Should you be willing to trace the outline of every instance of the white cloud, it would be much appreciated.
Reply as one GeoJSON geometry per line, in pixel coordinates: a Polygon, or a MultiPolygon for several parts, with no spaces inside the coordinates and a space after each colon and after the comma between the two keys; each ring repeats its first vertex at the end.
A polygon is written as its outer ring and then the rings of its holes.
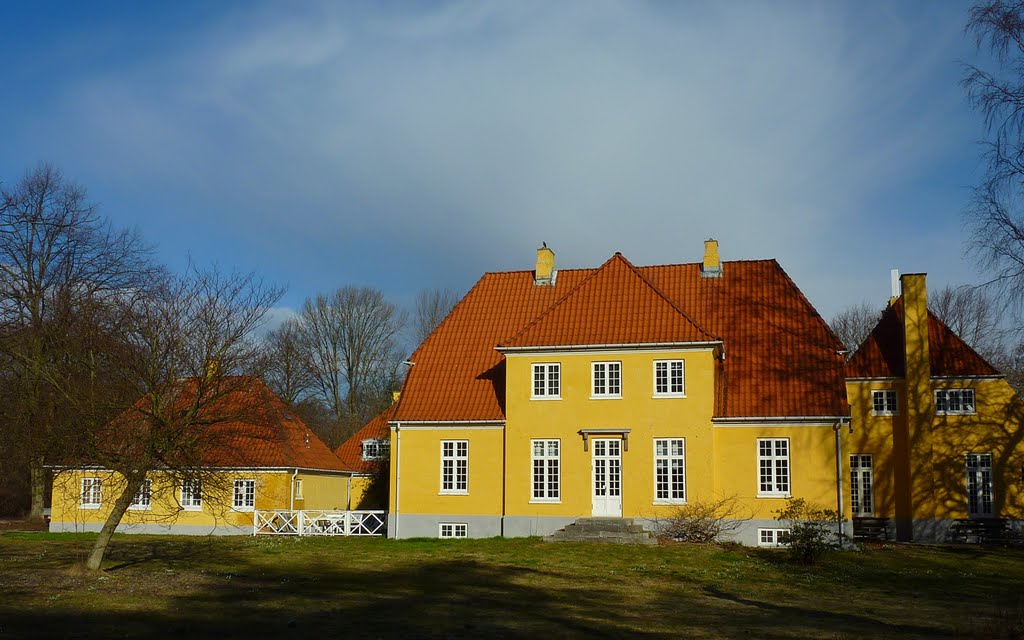
{"type": "MultiPolygon", "coordinates": [[[[189,45],[78,85],[78,101],[90,136],[104,140],[102,158],[131,180],[176,186],[176,202],[216,202],[222,217],[212,221],[202,207],[175,212],[184,221],[254,244],[271,262],[288,262],[292,281],[306,282],[303,270],[338,269],[334,286],[360,276],[374,247],[403,246],[419,262],[437,261],[434,276],[452,272],[531,267],[532,248],[545,239],[565,266],[594,266],[619,249],[637,263],[697,261],[704,237],[718,237],[725,258],[777,257],[825,314],[861,298],[885,300],[888,269],[895,262],[907,270],[937,270],[942,278],[962,268],[958,234],[922,236],[925,215],[877,204],[887,190],[900,191],[963,139],[960,106],[947,101],[958,89],[936,95],[930,83],[949,69],[960,48],[960,24],[916,11],[901,17],[884,4],[855,11],[833,5],[720,3],[702,7],[611,2],[474,4],[446,4],[406,13],[327,5],[282,17],[273,6],[233,16],[188,38],[189,45]],[[347,261],[343,267],[322,256],[315,267],[302,265],[324,251],[347,261]]],[[[411,288],[446,285],[420,269],[405,271],[411,288]]],[[[950,229],[961,203],[949,202],[929,213],[950,229]]]]}

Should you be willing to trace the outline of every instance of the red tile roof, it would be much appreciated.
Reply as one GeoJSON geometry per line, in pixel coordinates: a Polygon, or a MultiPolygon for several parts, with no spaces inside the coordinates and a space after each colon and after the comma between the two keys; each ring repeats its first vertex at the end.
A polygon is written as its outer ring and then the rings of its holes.
{"type": "MultiPolygon", "coordinates": [[[[858,348],[847,364],[847,375],[852,378],[901,378],[905,376],[903,325],[903,299],[899,297],[883,314],[873,331],[858,348]]],[[[929,354],[931,375],[938,377],[977,376],[989,376],[1000,375],[998,371],[934,315],[929,310],[929,354]]]]}
{"type": "Polygon", "coordinates": [[[388,439],[390,435],[390,429],[388,424],[395,412],[398,404],[394,404],[376,416],[356,433],[342,444],[335,452],[345,466],[357,473],[372,474],[377,470],[380,460],[362,460],[362,444],[365,439],[388,439]]]}
{"type": "Polygon", "coordinates": [[[502,346],[511,347],[638,344],[643,343],[684,343],[718,341],[715,337],[699,327],[620,254],[616,253],[611,259],[584,279],[558,302],[531,322],[514,337],[502,346]]]}
{"type": "MultiPolygon", "coordinates": [[[[229,376],[222,379],[218,390],[209,395],[210,399],[192,425],[205,430],[195,441],[199,442],[200,452],[182,452],[189,456],[198,455],[204,467],[245,468],[298,468],[337,471],[350,471],[337,456],[257,377],[229,376]]],[[[122,442],[122,447],[131,447],[134,443],[123,438],[124,431],[148,429],[150,400],[144,397],[110,424],[112,442],[122,442]]],[[[183,411],[193,404],[199,389],[198,379],[189,379],[180,383],[173,395],[174,411],[183,411]]],[[[192,461],[174,460],[175,452],[169,452],[166,462],[172,464],[192,461]]]]}
{"type": "Polygon", "coordinates": [[[410,359],[416,364],[409,369],[401,399],[392,419],[400,421],[504,420],[505,366],[497,345],[586,344],[590,341],[630,344],[721,338],[727,355],[717,375],[716,417],[807,416],[847,416],[840,342],[775,260],[725,262],[721,278],[702,278],[699,263],[634,268],[620,255],[607,262],[602,269],[559,270],[555,286],[534,286],[533,271],[486,273],[410,359]],[[642,305],[652,318],[628,309],[630,299],[642,305]],[[643,331],[614,326],[640,319],[643,331]]]}

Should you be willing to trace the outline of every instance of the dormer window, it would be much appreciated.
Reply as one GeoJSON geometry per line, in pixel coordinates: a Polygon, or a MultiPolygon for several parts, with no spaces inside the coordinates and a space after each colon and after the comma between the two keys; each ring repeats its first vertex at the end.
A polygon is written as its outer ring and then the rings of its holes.
{"type": "Polygon", "coordinates": [[[367,461],[372,460],[379,460],[388,456],[389,450],[389,439],[379,438],[377,439],[367,439],[362,441],[362,459],[367,461]]]}
{"type": "Polygon", "coordinates": [[[975,397],[973,389],[941,389],[935,391],[935,409],[937,414],[946,415],[971,415],[976,413],[975,397]]]}

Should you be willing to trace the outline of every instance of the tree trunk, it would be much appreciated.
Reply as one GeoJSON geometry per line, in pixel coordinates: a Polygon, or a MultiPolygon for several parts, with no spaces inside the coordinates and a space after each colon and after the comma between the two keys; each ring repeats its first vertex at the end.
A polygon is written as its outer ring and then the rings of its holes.
{"type": "Polygon", "coordinates": [[[117,499],[103,526],[86,562],[86,568],[94,571],[99,570],[113,534],[142,484],[144,475],[126,477],[126,484],[123,491],[117,499]]]}
{"type": "Polygon", "coordinates": [[[30,465],[30,476],[31,508],[29,516],[31,520],[39,520],[43,518],[43,513],[45,505],[45,494],[47,486],[47,479],[49,475],[44,467],[44,463],[42,458],[34,458],[30,465]]]}

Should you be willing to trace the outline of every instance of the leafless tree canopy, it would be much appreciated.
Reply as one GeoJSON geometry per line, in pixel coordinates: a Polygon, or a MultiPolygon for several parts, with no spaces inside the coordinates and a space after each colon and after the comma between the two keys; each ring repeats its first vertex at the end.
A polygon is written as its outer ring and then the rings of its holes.
{"type": "Polygon", "coordinates": [[[448,315],[461,298],[456,292],[450,289],[435,288],[421,291],[417,296],[415,302],[415,338],[416,344],[421,344],[448,315]]]}
{"type": "Polygon", "coordinates": [[[297,318],[290,318],[265,336],[267,363],[267,383],[281,399],[290,404],[296,404],[306,396],[313,383],[307,363],[303,340],[303,326],[297,318]]]}
{"type": "Polygon", "coordinates": [[[994,54],[996,68],[986,69],[973,65],[965,65],[965,75],[962,84],[973,107],[983,115],[989,138],[984,142],[987,169],[980,183],[974,188],[972,202],[966,213],[966,220],[972,232],[969,249],[1012,301],[1018,304],[1024,301],[1024,219],[1021,208],[1021,189],[1024,185],[1024,2],[996,0],[979,3],[971,8],[965,31],[975,38],[978,48],[994,54]]]}
{"type": "Polygon", "coordinates": [[[960,286],[947,286],[929,293],[929,308],[936,316],[981,355],[993,363],[1002,356],[1005,350],[1004,343],[1007,332],[1002,326],[1002,310],[996,302],[992,290],[982,287],[960,286]]]}
{"type": "Polygon", "coordinates": [[[881,311],[865,302],[850,306],[840,311],[829,321],[829,325],[849,351],[850,356],[868,336],[874,328],[881,316],[881,311]]]}

